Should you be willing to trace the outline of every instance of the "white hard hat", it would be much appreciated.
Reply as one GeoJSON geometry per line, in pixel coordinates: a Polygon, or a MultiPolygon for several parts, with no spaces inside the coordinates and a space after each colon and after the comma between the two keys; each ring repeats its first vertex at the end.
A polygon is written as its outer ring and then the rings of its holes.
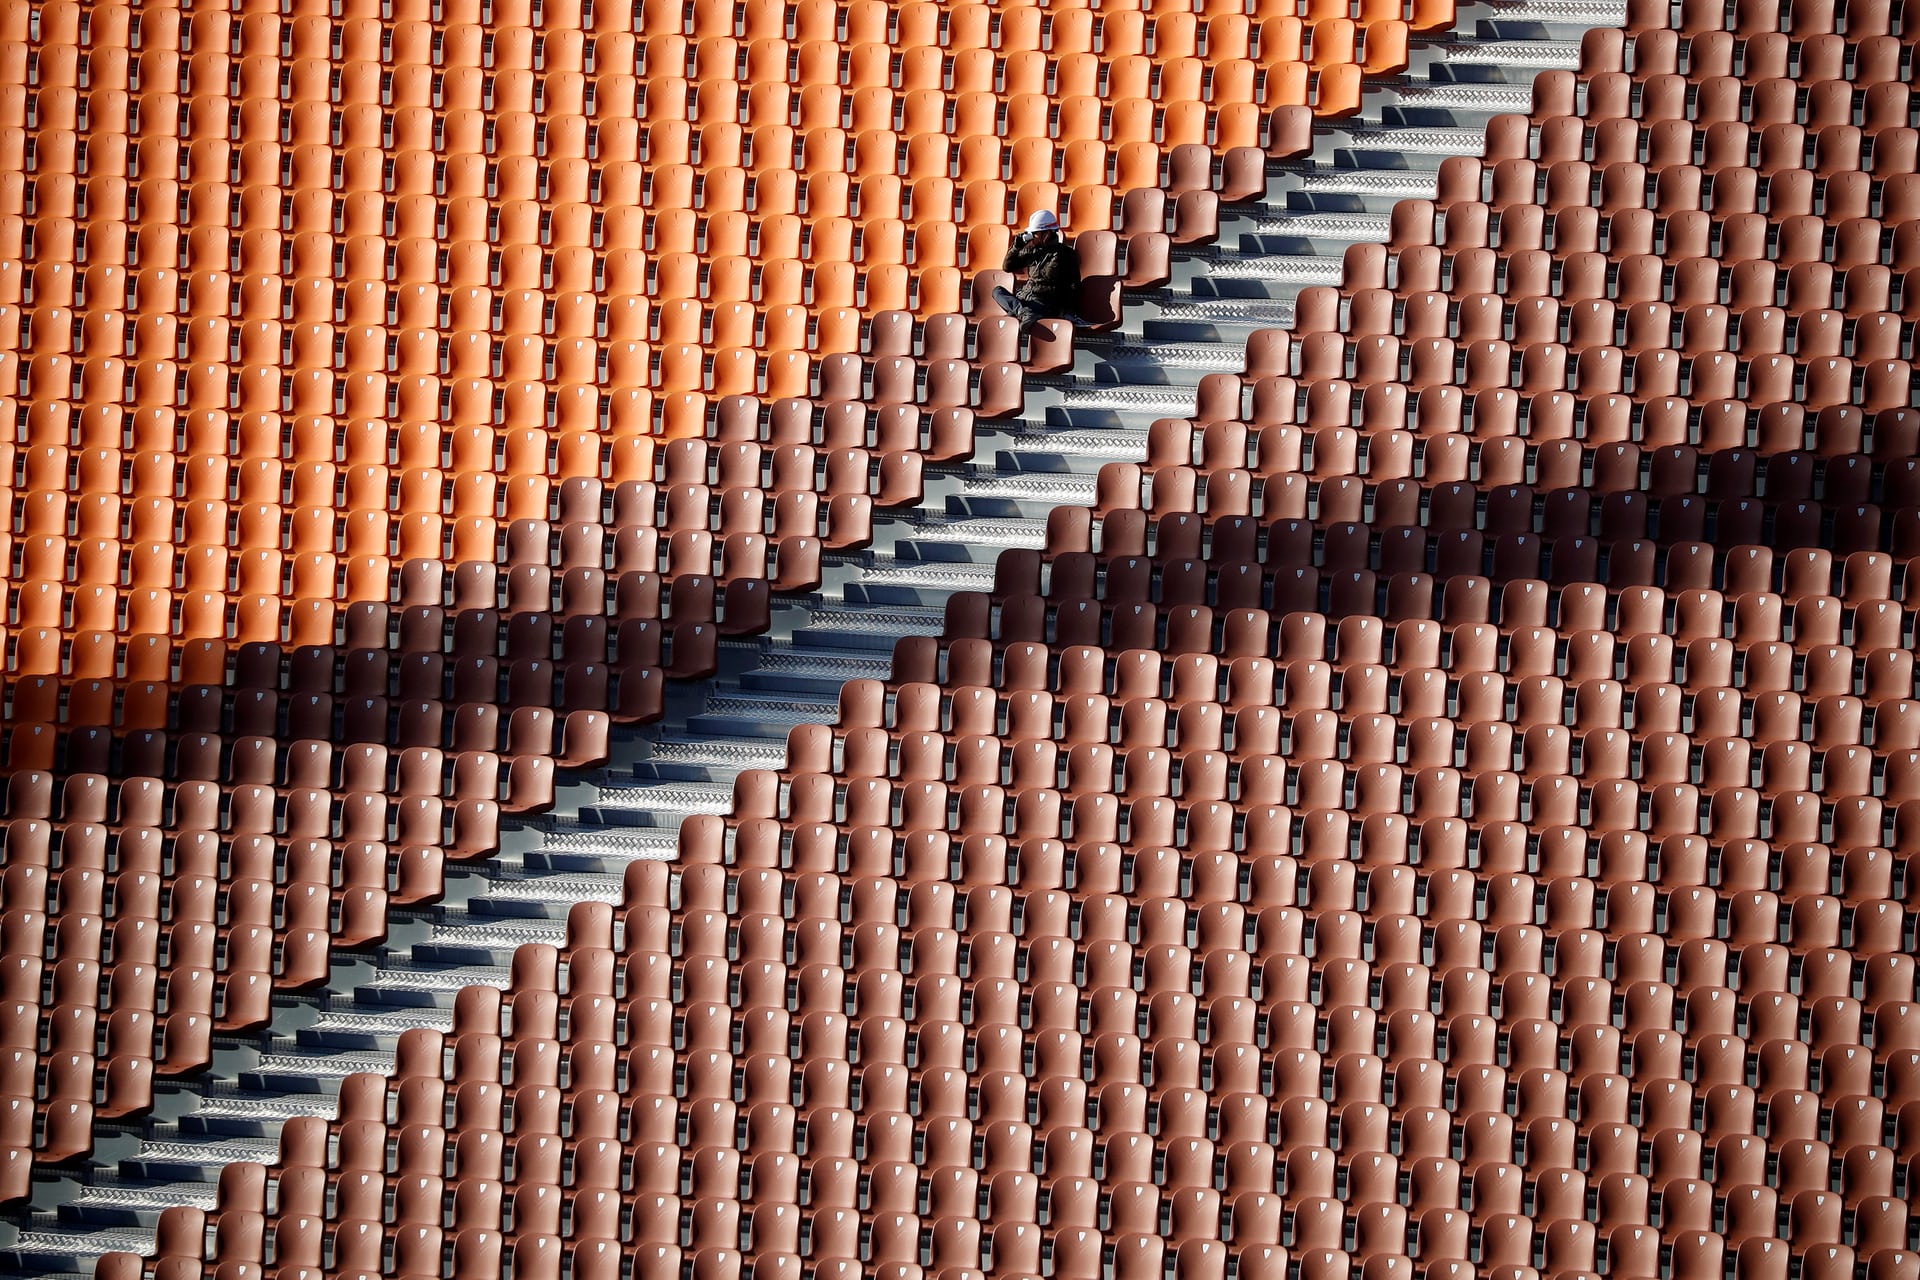
{"type": "Polygon", "coordinates": [[[1030,218],[1027,227],[1028,232],[1040,232],[1057,231],[1060,225],[1057,217],[1052,211],[1042,210],[1034,213],[1030,218]]]}

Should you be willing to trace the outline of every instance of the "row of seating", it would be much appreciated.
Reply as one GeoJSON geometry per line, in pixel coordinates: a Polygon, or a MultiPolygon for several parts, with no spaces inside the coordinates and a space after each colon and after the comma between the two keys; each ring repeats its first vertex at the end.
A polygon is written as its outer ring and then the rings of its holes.
{"type": "MultiPolygon", "coordinates": [[[[1442,579],[1407,570],[1384,584],[1393,607],[1382,623],[1380,611],[1333,612],[1345,641],[1338,650],[1340,664],[1392,661],[1397,671],[1439,660],[1445,634],[1451,662],[1527,674],[1600,673],[1616,665],[1613,635],[1636,669],[1700,664],[1731,679],[1731,653],[1745,653],[1748,688],[1794,679],[1811,690],[1846,692],[1857,683],[1886,697],[1902,687],[1885,655],[1900,651],[1907,633],[1901,606],[1882,599],[1851,609],[1838,596],[1806,595],[1790,602],[1762,589],[1726,596],[1709,586],[1633,587],[1611,596],[1588,582],[1553,588],[1534,578],[1513,578],[1497,594],[1488,578],[1464,574],[1442,579]],[[1786,655],[1761,675],[1757,654],[1764,649],[1786,655]],[[1850,676],[1857,653],[1865,675],[1850,676]],[[1574,652],[1576,635],[1588,649],[1574,652]]],[[[224,726],[262,735],[278,721],[281,701],[310,697],[402,703],[437,693],[479,715],[507,688],[509,710],[543,717],[549,708],[588,712],[568,702],[568,682],[607,662],[630,671],[665,627],[657,618],[631,617],[612,633],[577,618],[561,634],[582,650],[562,663],[541,655],[555,637],[545,619],[510,628],[511,645],[538,644],[538,650],[501,658],[469,646],[497,644],[498,619],[482,609],[460,613],[448,647],[437,609],[410,609],[400,656],[382,648],[305,646],[292,650],[289,673],[279,675],[276,647],[257,645],[274,665],[265,675],[241,673],[232,689],[193,684],[171,692],[162,682],[98,683],[98,692],[157,709],[158,723],[136,726],[216,733],[224,726]]],[[[1043,589],[1037,569],[1024,583],[1017,568],[1003,573],[998,617],[1005,627],[1037,607],[1063,613],[1074,602],[1119,607],[1214,608],[1242,635],[1232,656],[1323,658],[1311,626],[1326,627],[1325,609],[1270,609],[1321,580],[1312,570],[1265,571],[1250,561],[1229,559],[1212,566],[1193,559],[1117,557],[1104,567],[1109,596],[1099,594],[1100,562],[1082,552],[1061,559],[1043,589]]],[[[7,689],[15,714],[40,725],[27,711],[82,696],[52,676],[17,679],[7,689]]],[[[995,615],[986,597],[963,600],[949,616],[955,628],[978,633],[995,615]]],[[[1362,570],[1328,573],[1344,598],[1375,575],[1362,570]]],[[[489,720],[471,736],[492,738],[495,723],[489,720]]]]}
{"type": "MultiPolygon", "coordinates": [[[[1166,420],[1151,431],[1145,464],[1109,464],[1102,486],[1105,513],[1143,506],[1174,515],[1205,499],[1210,516],[1278,515],[1268,497],[1310,488],[1327,497],[1359,488],[1401,518],[1381,522],[1474,527],[1472,494],[1465,480],[1435,476],[1435,463],[1451,452],[1474,458],[1481,483],[1498,487],[1488,510],[1505,510],[1493,531],[1526,532],[1535,493],[1544,495],[1552,510],[1542,515],[1564,533],[1589,533],[1589,520],[1644,521],[1656,501],[1673,514],[1713,502],[1826,500],[1839,504],[1876,500],[1904,506],[1913,483],[1909,458],[1877,463],[1864,456],[1820,456],[1797,431],[1769,432],[1772,449],[1748,449],[1738,422],[1702,420],[1702,426],[1733,436],[1718,448],[1689,444],[1691,405],[1672,397],[1641,407],[1615,396],[1586,404],[1584,438],[1492,430],[1457,444],[1372,422],[1357,429],[1340,420],[1342,387],[1319,380],[1308,394],[1304,427],[1285,421],[1287,409],[1269,404],[1270,421],[1250,429],[1239,424],[1166,420]],[[1533,472],[1513,479],[1492,475],[1496,467],[1533,472]]],[[[731,444],[720,450],[687,449],[668,458],[661,473],[699,484],[692,461],[711,458],[716,468],[752,461],[758,449],[731,444]]],[[[1474,406],[1488,405],[1487,420],[1515,407],[1510,396],[1491,396],[1474,406]]],[[[1564,402],[1533,405],[1540,419],[1564,402]]]]}
{"type": "MultiPolygon", "coordinates": [[[[1607,298],[1507,300],[1496,294],[1475,294],[1456,303],[1439,292],[1418,293],[1401,300],[1383,289],[1354,296],[1339,319],[1325,321],[1353,339],[1397,337],[1407,341],[1500,342],[1561,342],[1578,355],[1595,348],[1671,350],[1691,361],[1723,351],[1753,357],[1788,352],[1806,357],[1850,355],[1855,358],[1902,358],[1911,348],[1911,321],[1892,311],[1848,315],[1830,307],[1807,313],[1789,334],[1784,315],[1768,304],[1735,310],[1714,302],[1675,305],[1655,298],[1620,302],[1607,298]]],[[[1341,299],[1323,286],[1301,300],[1306,307],[1339,308],[1341,299]]],[[[1379,359],[1370,346],[1362,359],[1379,359]]],[[[1843,237],[1856,224],[1842,223],[1843,237]]],[[[1877,246],[1878,225],[1870,229],[1877,246]]]]}
{"type": "MultiPolygon", "coordinates": [[[[1553,335],[1511,341],[1493,337],[1458,343],[1444,337],[1405,340],[1385,334],[1356,340],[1336,331],[1301,336],[1279,360],[1268,350],[1249,349],[1249,374],[1290,376],[1305,382],[1342,381],[1358,393],[1376,385],[1391,386],[1408,397],[1443,387],[1463,396],[1509,388],[1531,397],[1562,390],[1586,396],[1626,396],[1639,403],[1677,398],[1686,389],[1702,400],[1732,399],[1743,387],[1756,403],[1799,402],[1816,410],[1849,405],[1869,414],[1913,406],[1913,362],[1898,356],[1882,356],[1857,344],[1860,359],[1809,350],[1790,355],[1783,350],[1746,356],[1706,350],[1690,358],[1666,346],[1626,349],[1595,341],[1582,329],[1568,335],[1583,340],[1584,349],[1570,348],[1553,335]]],[[[1771,284],[1756,307],[1775,306],[1771,284]]],[[[1882,349],[1899,352],[1907,345],[1896,341],[1882,349]]],[[[1535,314],[1552,318],[1542,307],[1535,314]]]]}
{"type": "MultiPolygon", "coordinates": [[[[1525,397],[1497,387],[1468,397],[1452,387],[1433,387],[1415,400],[1394,384],[1377,384],[1360,394],[1341,380],[1324,380],[1304,389],[1291,375],[1262,376],[1210,375],[1200,388],[1196,418],[1157,422],[1148,431],[1148,470],[1224,463],[1225,483],[1238,487],[1234,472],[1246,469],[1265,478],[1269,514],[1305,518],[1294,506],[1310,493],[1347,511],[1371,496],[1400,504],[1398,523],[1418,523],[1421,489],[1476,480],[1496,487],[1526,485],[1538,492],[1587,487],[1589,462],[1598,459],[1610,472],[1614,507],[1630,509],[1640,486],[1630,462],[1664,450],[1669,466],[1694,449],[1696,469],[1704,456],[1711,486],[1717,470],[1736,481],[1774,455],[1812,454],[1783,461],[1783,480],[1831,474],[1851,493],[1859,493],[1859,475],[1866,475],[1866,498],[1900,480],[1919,416],[1909,407],[1864,416],[1857,407],[1834,405],[1809,416],[1799,403],[1750,404],[1737,398],[1701,402],[1672,397],[1640,403],[1616,394],[1584,400],[1560,390],[1525,397]],[[1322,430],[1332,451],[1319,460],[1305,445],[1310,431],[1317,447],[1322,430]],[[1302,475],[1302,464],[1327,462],[1333,475],[1302,475]]],[[[1138,500],[1125,496],[1137,487],[1131,473],[1115,470],[1109,491],[1123,508],[1138,500]]],[[[1691,510],[1710,495],[1667,493],[1676,510],[1691,510]]],[[[1673,488],[1684,466],[1663,472],[1662,487],[1673,488]]]]}
{"type": "MultiPolygon", "coordinates": [[[[1037,692],[1160,704],[1157,712],[1252,713],[1234,732],[1287,718],[1266,710],[1280,685],[1289,682],[1303,712],[1324,726],[1336,704],[1345,722],[1385,712],[1373,705],[1385,685],[1404,711],[1447,690],[1462,722],[1500,721],[1520,729],[1565,723],[1571,693],[1583,722],[1607,731],[1624,727],[1620,698],[1631,693],[1638,702],[1633,725],[1637,734],[1679,732],[1655,714],[1684,693],[1694,695],[1696,713],[1731,696],[1782,708],[1809,707],[1814,711],[1811,742],[1824,747],[1862,742],[1867,709],[1883,720],[1874,727],[1876,746],[1901,746],[1913,673],[1897,647],[1862,652],[1856,678],[1854,652],[1839,646],[1816,646],[1795,659],[1791,647],[1774,642],[1735,643],[1700,638],[1678,649],[1658,632],[1616,637],[1603,630],[1569,632],[1558,650],[1551,630],[1523,624],[1504,634],[1480,622],[1448,627],[1411,619],[1392,628],[1393,662],[1381,653],[1382,630],[1369,633],[1340,624],[1343,653],[1325,656],[1318,617],[1296,614],[1282,620],[1276,645],[1262,653],[1184,659],[1165,677],[1146,650],[1105,651],[1090,645],[1049,647],[1029,640],[1009,652],[999,686],[1008,706],[1037,692]],[[1647,676],[1673,675],[1675,656],[1685,657],[1691,678],[1686,689],[1647,676]],[[1742,685],[1733,682],[1734,656],[1740,659],[1742,685]],[[1440,665],[1443,639],[1454,671],[1440,665]]],[[[950,678],[969,692],[966,704],[933,696],[916,680],[911,715],[903,698],[886,721],[870,698],[842,706],[862,727],[921,733],[960,732],[961,715],[988,714],[995,705],[993,672],[971,666],[950,678]]],[[[1140,724],[1155,740],[1127,744],[1163,746],[1159,719],[1140,724]]]]}
{"type": "Polygon", "coordinates": [[[1677,24],[1668,5],[1636,0],[1628,13],[1624,31],[1637,38],[1655,31],[1670,31],[1682,37],[1697,37],[1706,33],[1726,31],[1748,40],[1771,33],[1787,33],[1802,39],[1842,31],[1855,36],[1884,35],[1903,28],[1904,8],[1858,3],[1835,4],[1822,0],[1805,0],[1785,6],[1738,2],[1730,6],[1718,0],[1684,0],[1677,24]]]}

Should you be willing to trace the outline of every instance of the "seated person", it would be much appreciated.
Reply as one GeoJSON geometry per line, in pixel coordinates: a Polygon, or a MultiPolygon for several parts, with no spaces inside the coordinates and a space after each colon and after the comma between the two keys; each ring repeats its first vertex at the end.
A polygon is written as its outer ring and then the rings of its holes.
{"type": "Polygon", "coordinates": [[[1080,286],[1080,266],[1076,250],[1061,237],[1059,220],[1053,212],[1043,210],[1032,215],[1025,230],[1012,238],[1002,268],[1018,277],[1025,276],[1015,291],[996,285],[992,295],[1001,308],[1019,321],[1023,336],[1041,319],[1065,317],[1077,306],[1080,286]]]}

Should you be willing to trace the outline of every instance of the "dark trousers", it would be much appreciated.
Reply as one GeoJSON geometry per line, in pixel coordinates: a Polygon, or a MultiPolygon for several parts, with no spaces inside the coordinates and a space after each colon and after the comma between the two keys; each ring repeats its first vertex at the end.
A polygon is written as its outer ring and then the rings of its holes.
{"type": "Polygon", "coordinates": [[[1029,328],[1039,320],[1047,316],[1048,312],[1036,303],[1020,297],[1004,286],[995,286],[992,295],[996,303],[1009,315],[1015,318],[1023,328],[1029,328]]]}

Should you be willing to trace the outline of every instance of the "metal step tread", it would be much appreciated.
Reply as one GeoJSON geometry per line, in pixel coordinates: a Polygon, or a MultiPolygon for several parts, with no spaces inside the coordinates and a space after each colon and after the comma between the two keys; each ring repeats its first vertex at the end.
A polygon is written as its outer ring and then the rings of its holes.
{"type": "Polygon", "coordinates": [[[846,633],[896,633],[902,635],[938,634],[944,627],[944,610],[899,608],[869,609],[842,606],[820,608],[811,611],[807,625],[808,629],[846,633]]]}
{"type": "MultiPolygon", "coordinates": [[[[1147,433],[1115,427],[1095,430],[1068,428],[1024,438],[1021,443],[1025,453],[1063,457],[1102,457],[1112,460],[1136,460],[1144,456],[1147,433]]],[[[1016,522],[1031,541],[1023,540],[1009,545],[1040,546],[1044,544],[1044,524],[1039,522],[1016,522]]]]}
{"type": "Polygon", "coordinates": [[[1570,42],[1535,40],[1470,40],[1444,43],[1436,47],[1436,53],[1445,63],[1453,65],[1495,65],[1515,69],[1578,69],[1581,49],[1577,41],[1570,42]]]}
{"type": "Polygon", "coordinates": [[[1305,195],[1353,195],[1372,198],[1395,199],[1411,197],[1430,197],[1436,188],[1433,174],[1425,172],[1382,170],[1346,170],[1335,172],[1313,172],[1302,175],[1298,188],[1305,195]]]}
{"type": "Polygon", "coordinates": [[[1109,363],[1151,362],[1156,365],[1213,371],[1226,370],[1237,371],[1244,363],[1244,352],[1239,348],[1229,343],[1181,343],[1170,342],[1126,344],[1118,346],[1109,351],[1109,363]]]}
{"type": "Polygon", "coordinates": [[[304,1116],[333,1120],[337,1113],[337,1103],[333,1096],[324,1094],[284,1095],[264,1098],[229,1095],[211,1096],[204,1100],[188,1119],[198,1122],[221,1121],[279,1122],[291,1118],[304,1116]]]}
{"type": "Polygon", "coordinates": [[[591,901],[619,903],[622,890],[622,877],[615,875],[528,873],[514,878],[501,880],[480,899],[551,904],[591,901]]]}
{"type": "Polygon", "coordinates": [[[1218,325],[1238,324],[1250,328],[1291,326],[1296,310],[1295,300],[1203,299],[1164,307],[1154,320],[1184,323],[1202,322],[1218,325]]]}
{"type": "MultiPolygon", "coordinates": [[[[958,542],[1009,548],[1041,548],[1045,540],[1045,522],[1004,519],[957,519],[944,522],[927,522],[917,525],[903,536],[903,540],[917,542],[928,541],[958,542]]],[[[1095,433],[1063,431],[1024,439],[1033,449],[1051,453],[1093,451],[1095,433]]]]}
{"type": "Polygon", "coordinates": [[[565,922],[529,918],[510,920],[490,920],[482,922],[451,922],[433,925],[426,944],[435,947],[455,946],[489,951],[510,950],[529,943],[555,943],[565,941],[565,922]]]}
{"type": "Polygon", "coordinates": [[[271,1163],[278,1159],[278,1136],[271,1138],[234,1137],[222,1139],[217,1148],[203,1141],[157,1140],[142,1143],[135,1159],[143,1162],[219,1166],[246,1160],[257,1160],[271,1163]]]}
{"type": "Polygon", "coordinates": [[[62,1258],[91,1259],[108,1253],[126,1251],[144,1253],[152,1247],[153,1233],[149,1230],[118,1228],[91,1231],[25,1229],[21,1231],[9,1251],[22,1255],[43,1255],[62,1258]]]}
{"type": "Polygon", "coordinates": [[[900,563],[867,571],[861,578],[862,584],[883,585],[935,586],[950,587],[957,590],[982,590],[991,588],[995,572],[993,565],[961,561],[919,561],[900,563]]]}
{"type": "MultiPolygon", "coordinates": [[[[891,668],[890,661],[862,653],[808,649],[773,648],[761,656],[755,674],[796,674],[816,678],[830,677],[843,681],[864,678],[886,678],[891,668]]],[[[758,743],[740,742],[719,742],[709,739],[700,741],[686,740],[675,744],[686,758],[696,758],[698,746],[708,745],[712,754],[738,755],[764,759],[771,753],[781,758],[772,760],[772,768],[784,762],[784,753],[758,743]]],[[[868,569],[860,576],[863,581],[884,569],[868,569]]],[[[663,758],[657,751],[651,758],[654,762],[663,758]]]]}
{"type": "Polygon", "coordinates": [[[603,793],[596,802],[601,806],[638,805],[688,812],[710,812],[724,809],[731,801],[732,788],[726,785],[675,782],[671,783],[651,783],[613,789],[603,793]]]}
{"type": "Polygon", "coordinates": [[[623,828],[608,828],[596,824],[547,833],[535,853],[541,854],[573,854],[634,859],[671,860],[677,855],[677,837],[623,828]]]}
{"type": "Polygon", "coordinates": [[[996,474],[992,476],[971,478],[963,485],[962,496],[1024,499],[1062,504],[1073,502],[1090,503],[1096,482],[1094,477],[1065,474],[996,474]]]}
{"type": "Polygon", "coordinates": [[[174,1182],[162,1183],[134,1183],[111,1178],[102,1178],[83,1187],[64,1207],[80,1211],[111,1212],[119,1210],[142,1213],[157,1212],[176,1206],[212,1210],[217,1203],[217,1185],[209,1183],[174,1182]]]}
{"type": "Polygon", "coordinates": [[[1486,129],[1441,129],[1432,125],[1383,125],[1377,129],[1356,129],[1340,149],[1349,152],[1385,152],[1406,161],[1420,157],[1427,160],[1436,155],[1477,155],[1486,150],[1486,129]]]}
{"type": "Polygon", "coordinates": [[[1501,5],[1491,17],[1498,22],[1530,21],[1570,27],[1620,25],[1626,20],[1626,4],[1610,3],[1606,0],[1520,0],[1516,3],[1501,5]]]}
{"type": "Polygon", "coordinates": [[[445,1031],[451,1029],[453,1018],[451,1009],[427,1008],[388,1009],[380,1012],[369,1012],[356,1008],[329,1009],[301,1032],[379,1037],[399,1035],[409,1030],[424,1029],[445,1031]]]}
{"type": "Polygon", "coordinates": [[[456,992],[468,986],[488,986],[504,990],[510,982],[510,970],[504,966],[478,965],[420,965],[397,961],[383,965],[377,974],[360,985],[361,990],[381,990],[425,994],[456,992]]]}
{"type": "Polygon", "coordinates": [[[1149,385],[1098,384],[1072,388],[1063,395],[1060,407],[1065,410],[1084,409],[1107,409],[1151,412],[1161,416],[1183,416],[1169,411],[1176,411],[1183,406],[1191,408],[1193,401],[1192,389],[1149,385]]]}
{"type": "Polygon", "coordinates": [[[1445,128],[1429,126],[1384,126],[1352,129],[1343,149],[1361,148],[1387,150],[1409,154],[1463,155],[1480,153],[1484,148],[1485,132],[1484,128],[1445,128]]]}
{"type": "Polygon", "coordinates": [[[1309,255],[1270,254],[1257,257],[1238,257],[1214,262],[1209,269],[1209,275],[1215,278],[1292,282],[1307,284],[1338,284],[1342,277],[1343,265],[1341,259],[1309,255]]]}
{"type": "MultiPolygon", "coordinates": [[[[263,1056],[257,1066],[246,1074],[260,1078],[269,1078],[277,1080],[318,1079],[339,1080],[351,1075],[369,1072],[382,1073],[390,1071],[393,1064],[392,1055],[367,1053],[324,1055],[309,1053],[277,1053],[263,1056]]],[[[242,1153],[232,1157],[236,1159],[254,1158],[242,1153]]],[[[274,1153],[269,1151],[266,1158],[271,1160],[274,1153]]]]}
{"type": "Polygon", "coordinates": [[[1439,82],[1431,84],[1406,87],[1398,91],[1394,108],[1472,111],[1493,114],[1530,112],[1532,103],[1532,87],[1505,83],[1439,82]]]}
{"type": "Polygon", "coordinates": [[[1258,236],[1284,235],[1322,239],[1368,240],[1385,238],[1389,230],[1390,216],[1342,211],[1338,212],[1285,212],[1256,219],[1249,233],[1258,236]]]}
{"type": "MultiPolygon", "coordinates": [[[[758,696],[744,691],[737,694],[720,695],[710,698],[701,714],[714,717],[749,716],[789,725],[816,723],[833,720],[838,702],[831,700],[810,700],[789,696],[758,696]]],[[[721,812],[730,800],[731,794],[728,790],[721,800],[721,812]]],[[[689,811],[705,812],[703,808],[689,811]]]]}

